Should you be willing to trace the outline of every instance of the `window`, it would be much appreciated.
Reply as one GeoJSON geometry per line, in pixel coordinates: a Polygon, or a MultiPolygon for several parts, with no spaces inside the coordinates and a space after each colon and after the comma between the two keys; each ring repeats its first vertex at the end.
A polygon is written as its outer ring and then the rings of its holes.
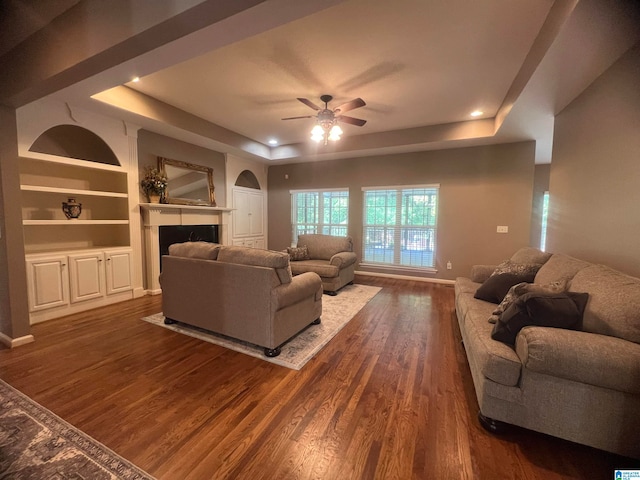
{"type": "Polygon", "coordinates": [[[422,186],[364,188],[364,204],[363,261],[367,263],[420,268],[434,268],[435,262],[437,207],[439,185],[426,185],[422,186]]]}
{"type": "Polygon", "coordinates": [[[349,194],[347,189],[324,189],[326,190],[303,191],[291,191],[292,201],[292,220],[293,242],[296,243],[299,234],[318,233],[339,236],[347,236],[348,226],[348,214],[349,194]]]}
{"type": "Polygon", "coordinates": [[[542,215],[541,222],[541,231],[540,246],[540,250],[545,251],[546,247],[547,223],[548,219],[549,197],[549,192],[545,191],[543,195],[542,215]]]}

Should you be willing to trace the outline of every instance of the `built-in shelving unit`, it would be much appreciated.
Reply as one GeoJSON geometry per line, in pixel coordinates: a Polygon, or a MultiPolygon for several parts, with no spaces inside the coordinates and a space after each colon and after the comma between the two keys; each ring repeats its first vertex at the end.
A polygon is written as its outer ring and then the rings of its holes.
{"type": "Polygon", "coordinates": [[[129,222],[128,172],[122,167],[86,160],[60,157],[31,151],[29,155],[20,158],[20,175],[22,198],[22,213],[24,232],[31,319],[34,323],[102,305],[124,300],[132,297],[132,255],[129,222]],[[62,209],[62,203],[72,198],[82,204],[82,211],[78,219],[67,219],[62,209]]]}
{"type": "Polygon", "coordinates": [[[43,253],[68,249],[81,250],[85,249],[123,247],[130,246],[127,172],[121,167],[84,160],[64,158],[35,152],[33,157],[21,157],[21,170],[22,211],[25,239],[25,253],[43,253]],[[62,210],[62,203],[72,198],[82,204],[82,213],[78,219],[67,219],[62,210]]]}

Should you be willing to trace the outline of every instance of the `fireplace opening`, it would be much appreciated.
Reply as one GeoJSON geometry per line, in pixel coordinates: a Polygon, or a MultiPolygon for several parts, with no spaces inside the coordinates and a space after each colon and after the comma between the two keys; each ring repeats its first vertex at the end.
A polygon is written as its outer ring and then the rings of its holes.
{"type": "Polygon", "coordinates": [[[162,255],[168,255],[169,246],[175,243],[181,243],[191,241],[201,241],[213,243],[219,243],[219,225],[182,225],[178,226],[159,226],[160,270],[162,272],[162,255]]]}

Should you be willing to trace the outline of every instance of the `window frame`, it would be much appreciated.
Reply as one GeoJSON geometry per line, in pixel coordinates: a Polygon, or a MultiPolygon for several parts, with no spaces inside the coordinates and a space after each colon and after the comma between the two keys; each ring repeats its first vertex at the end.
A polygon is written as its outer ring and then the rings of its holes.
{"type": "Polygon", "coordinates": [[[440,184],[422,184],[418,185],[403,185],[362,187],[363,196],[362,241],[362,260],[361,265],[370,267],[430,272],[435,272],[437,248],[438,216],[440,196],[440,184]],[[432,222],[425,225],[416,225],[409,222],[410,206],[402,199],[411,195],[411,191],[425,190],[427,195],[435,195],[434,205],[424,205],[422,215],[427,215],[426,220],[433,218],[432,222]],[[369,192],[377,192],[384,196],[395,193],[395,203],[391,206],[387,205],[385,200],[384,210],[385,214],[382,223],[368,223],[368,196],[369,192]],[[371,231],[377,229],[382,231],[382,251],[378,256],[382,256],[383,261],[378,261],[375,257],[374,242],[370,242],[371,231]],[[391,225],[388,210],[393,210],[392,215],[395,219],[391,225]],[[414,242],[409,242],[408,237],[414,234],[414,242]],[[430,258],[429,264],[424,264],[425,256],[430,258]],[[433,214],[425,211],[429,209],[433,209],[433,214]],[[393,250],[390,258],[388,250],[393,250]],[[426,248],[419,248],[426,243],[426,248]],[[410,248],[410,243],[415,244],[410,248]]]}
{"type": "MultiPolygon", "coordinates": [[[[348,236],[349,224],[349,187],[337,188],[303,189],[290,190],[291,208],[291,223],[292,245],[297,244],[298,235],[312,233],[322,233],[337,236],[348,236]],[[346,205],[338,206],[346,212],[346,223],[339,223],[325,222],[326,204],[319,199],[323,199],[325,194],[332,194],[330,198],[341,198],[346,199],[346,205]],[[297,194],[313,194],[317,195],[315,207],[315,217],[316,221],[297,222],[299,208],[298,204],[299,200],[297,194]],[[333,197],[334,193],[341,194],[333,197]]],[[[331,210],[329,216],[330,221],[334,214],[331,210]]],[[[307,210],[313,207],[305,206],[307,210]]]]}

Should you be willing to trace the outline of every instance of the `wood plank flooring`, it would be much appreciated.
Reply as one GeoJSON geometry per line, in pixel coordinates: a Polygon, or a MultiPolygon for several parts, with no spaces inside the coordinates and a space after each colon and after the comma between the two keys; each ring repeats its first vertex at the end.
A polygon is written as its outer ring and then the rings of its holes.
{"type": "Polygon", "coordinates": [[[453,287],[362,276],[355,281],[384,288],[302,371],[295,371],[163,329],[139,319],[161,310],[159,297],[146,297],[32,326],[36,342],[12,350],[0,349],[0,378],[161,480],[219,479],[546,479],[610,479],[615,468],[640,468],[636,461],[518,428],[500,437],[485,432],[476,421],[477,403],[454,312],[453,287]]]}

